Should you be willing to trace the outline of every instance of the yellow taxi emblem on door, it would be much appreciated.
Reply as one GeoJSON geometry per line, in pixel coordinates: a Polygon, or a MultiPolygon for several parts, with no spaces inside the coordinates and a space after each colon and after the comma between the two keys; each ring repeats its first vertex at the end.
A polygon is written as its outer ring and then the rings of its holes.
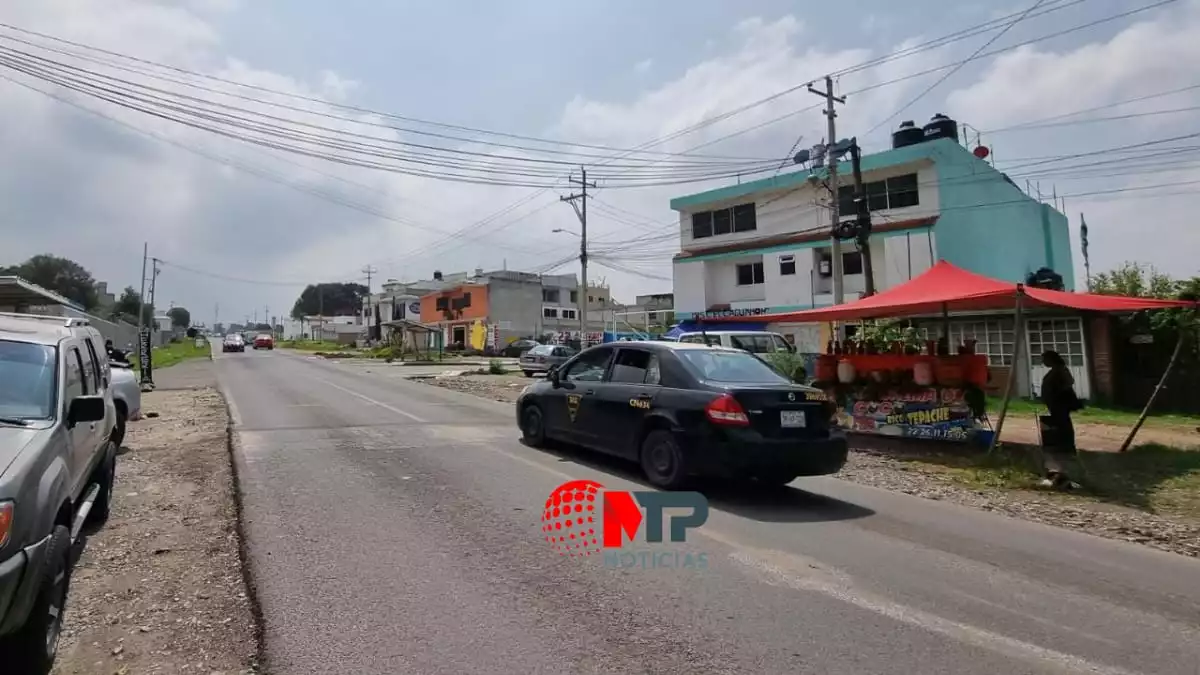
{"type": "Polygon", "coordinates": [[[576,419],[579,409],[581,400],[581,396],[576,394],[571,394],[567,396],[567,405],[570,421],[573,423],[576,419]]]}
{"type": "Polygon", "coordinates": [[[630,399],[629,403],[631,407],[643,409],[648,409],[651,407],[649,399],[638,399],[630,399]]]}

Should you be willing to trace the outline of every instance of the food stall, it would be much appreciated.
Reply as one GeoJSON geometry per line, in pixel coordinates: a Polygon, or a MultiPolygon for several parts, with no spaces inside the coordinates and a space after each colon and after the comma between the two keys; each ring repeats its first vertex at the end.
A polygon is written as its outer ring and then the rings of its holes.
{"type": "MultiPolygon", "coordinates": [[[[907,437],[975,440],[993,447],[1001,432],[1019,369],[1010,367],[994,432],[989,428],[983,389],[988,383],[987,357],[975,354],[974,344],[949,345],[947,329],[938,341],[919,343],[912,339],[882,343],[868,341],[829,344],[815,366],[816,385],[838,402],[844,427],[857,431],[907,437]]],[[[940,317],[948,325],[950,313],[1014,312],[1015,334],[1024,337],[1024,314],[1031,310],[1116,314],[1168,308],[1197,308],[1196,302],[1103,295],[1052,290],[989,278],[962,269],[941,260],[930,269],[907,282],[862,299],[830,307],[758,315],[752,319],[764,323],[837,323],[905,317],[940,317]]],[[[1025,338],[1015,339],[1011,364],[1022,363],[1025,338]]],[[[725,318],[706,318],[704,323],[719,327],[725,318]]]]}

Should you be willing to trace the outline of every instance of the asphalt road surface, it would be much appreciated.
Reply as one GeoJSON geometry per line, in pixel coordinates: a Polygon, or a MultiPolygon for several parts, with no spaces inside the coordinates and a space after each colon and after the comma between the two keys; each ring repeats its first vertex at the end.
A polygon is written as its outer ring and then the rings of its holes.
{"type": "Polygon", "coordinates": [[[610,489],[643,489],[631,467],[568,451],[540,451],[521,445],[510,406],[323,360],[277,351],[214,356],[219,381],[232,402],[251,568],[264,614],[267,671],[276,675],[308,674],[759,673],[966,675],[980,673],[1200,674],[1200,561],[831,479],[802,479],[777,494],[712,491],[710,519],[683,544],[642,545],[634,550],[704,555],[707,568],[608,568],[600,556],[566,558],[552,551],[540,532],[542,505],[553,489],[568,479],[594,479],[610,489]]]}

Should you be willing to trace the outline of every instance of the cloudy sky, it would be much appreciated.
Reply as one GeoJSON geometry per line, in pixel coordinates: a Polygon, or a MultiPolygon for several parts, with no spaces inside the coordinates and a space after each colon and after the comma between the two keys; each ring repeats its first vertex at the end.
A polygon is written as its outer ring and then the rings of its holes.
{"type": "Polygon", "coordinates": [[[1002,169],[1065,197],[1073,227],[1087,213],[1093,271],[1136,259],[1177,275],[1199,274],[1200,230],[1192,218],[1200,188],[1196,111],[1200,109],[1200,0],[1044,0],[1002,35],[1000,18],[1029,11],[1035,0],[1014,4],[862,1],[800,12],[800,3],[779,0],[415,2],[278,0],[3,0],[0,11],[0,106],[0,264],[45,251],[74,258],[112,286],[138,285],[143,241],[163,261],[159,301],[187,306],[198,321],[239,320],[255,312],[287,313],[304,282],[357,280],[366,264],[378,269],[374,279],[415,279],[474,267],[574,271],[578,239],[553,229],[578,227],[574,212],[560,201],[572,165],[586,162],[600,185],[588,219],[597,259],[592,274],[607,279],[619,299],[670,289],[670,256],[677,248],[668,199],[719,185],[822,139],[824,121],[804,83],[838,71],[837,90],[849,96],[838,123],[872,150],[887,148],[888,132],[902,119],[924,120],[941,111],[982,130],[1002,169]],[[981,50],[994,55],[971,61],[918,99],[950,70],[937,69],[981,50]],[[978,25],[992,26],[933,49],[922,44],[978,25]],[[229,119],[252,119],[230,132],[229,119]]]}

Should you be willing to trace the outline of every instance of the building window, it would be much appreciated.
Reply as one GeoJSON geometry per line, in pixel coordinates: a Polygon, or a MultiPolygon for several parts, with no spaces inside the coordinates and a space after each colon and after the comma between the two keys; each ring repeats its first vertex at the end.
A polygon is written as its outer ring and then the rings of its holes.
{"type": "Polygon", "coordinates": [[[763,284],[764,282],[764,267],[762,262],[742,264],[736,266],[737,281],[737,285],[741,286],[763,284]]]}
{"type": "Polygon", "coordinates": [[[573,309],[561,309],[561,318],[566,319],[577,319],[578,317],[577,311],[573,309]]]}
{"type": "Polygon", "coordinates": [[[542,288],[542,296],[543,302],[556,303],[560,302],[560,293],[559,289],[553,288],[542,288]]]}
{"type": "Polygon", "coordinates": [[[1049,350],[1057,351],[1070,366],[1082,367],[1084,363],[1084,346],[1082,325],[1078,319],[1047,319],[1043,320],[1030,320],[1028,325],[1029,351],[1038,364],[1042,353],[1049,350]]]}
{"type": "Polygon", "coordinates": [[[843,275],[863,274],[863,263],[862,256],[860,251],[851,251],[842,254],[843,266],[843,275]]]}
{"type": "Polygon", "coordinates": [[[757,230],[755,203],[746,203],[723,209],[696,213],[692,214],[692,233],[693,239],[698,239],[738,232],[748,232],[757,230]]]}
{"type": "MultiPolygon", "coordinates": [[[[958,345],[969,339],[976,341],[976,353],[987,356],[989,366],[1011,366],[1014,347],[1013,320],[953,321],[949,329],[951,352],[956,351],[958,345]]],[[[928,339],[938,339],[941,335],[941,324],[926,324],[920,332],[928,339]]]]}
{"type": "Polygon", "coordinates": [[[572,290],[569,295],[570,299],[570,303],[574,304],[578,302],[578,291],[572,290]]]}
{"type": "Polygon", "coordinates": [[[795,275],[796,271],[795,255],[783,255],[779,257],[780,271],[780,275],[795,275]]]}
{"type": "Polygon", "coordinates": [[[555,308],[543,308],[543,318],[558,318],[558,310],[555,308]]]}
{"type": "MultiPolygon", "coordinates": [[[[919,205],[918,177],[916,172],[863,184],[869,212],[909,207],[919,205]]],[[[850,215],[856,212],[854,201],[854,188],[851,184],[839,187],[839,214],[850,215]]]]}

